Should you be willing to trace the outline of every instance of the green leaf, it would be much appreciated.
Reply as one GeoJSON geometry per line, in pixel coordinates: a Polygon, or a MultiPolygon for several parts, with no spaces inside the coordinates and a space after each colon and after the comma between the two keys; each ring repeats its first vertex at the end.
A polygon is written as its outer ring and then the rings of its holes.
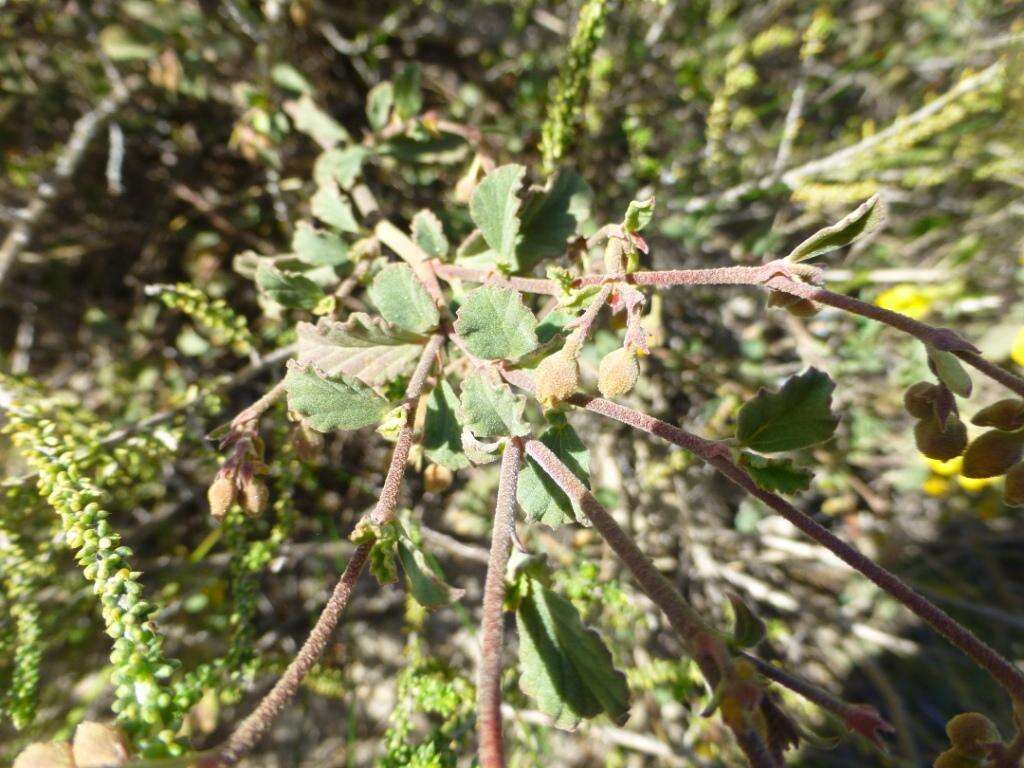
{"type": "Polygon", "coordinates": [[[577,610],[571,603],[547,588],[538,580],[528,578],[528,590],[520,601],[516,615],[519,645],[520,686],[524,693],[535,700],[539,709],[552,717],[554,727],[571,730],[584,720],[606,712],[613,721],[621,723],[628,719],[629,693],[625,676],[614,668],[612,656],[597,633],[584,625],[577,610]]]}
{"type": "Polygon", "coordinates": [[[458,310],[455,328],[473,354],[483,359],[514,359],[526,354],[537,346],[536,319],[532,312],[526,307],[519,293],[511,289],[484,285],[472,291],[458,310]]]}
{"type": "Polygon", "coordinates": [[[331,149],[324,152],[319,156],[314,165],[313,174],[314,179],[318,186],[323,186],[332,181],[336,182],[341,189],[348,190],[353,187],[362,170],[363,162],[370,153],[369,149],[356,145],[340,149],[331,149]]]}
{"type": "Polygon", "coordinates": [[[377,423],[390,409],[389,402],[358,380],[340,375],[332,376],[322,375],[309,367],[303,367],[294,363],[289,365],[285,381],[289,410],[297,412],[310,427],[320,432],[357,429],[377,423]]]}
{"type": "Polygon", "coordinates": [[[411,222],[411,228],[413,239],[426,253],[432,257],[442,258],[446,256],[450,247],[441,222],[436,215],[424,208],[414,216],[411,222]]]}
{"type": "Polygon", "coordinates": [[[508,164],[493,170],[477,186],[470,201],[470,215],[486,242],[496,254],[499,262],[508,268],[515,267],[515,253],[520,225],[520,220],[517,213],[521,202],[516,195],[526,170],[522,165],[508,164]]]}
{"type": "Polygon", "coordinates": [[[367,117],[371,127],[375,130],[379,130],[388,124],[394,100],[394,89],[391,81],[384,81],[373,87],[368,93],[366,108],[367,117]]]}
{"type": "Polygon", "coordinates": [[[564,254],[568,239],[577,233],[581,224],[589,217],[593,194],[586,182],[577,172],[564,168],[550,179],[546,188],[533,195],[526,204],[521,215],[522,223],[522,236],[516,248],[517,270],[528,270],[540,261],[564,254]]]}
{"type": "Polygon", "coordinates": [[[655,206],[655,198],[651,197],[644,200],[634,200],[629,203],[622,225],[622,227],[626,232],[633,233],[639,232],[647,226],[653,217],[655,206]]]}
{"type": "Polygon", "coordinates": [[[463,424],[478,438],[490,438],[508,436],[522,436],[529,433],[530,427],[522,418],[526,398],[514,395],[508,384],[501,382],[493,382],[484,378],[483,374],[478,373],[471,376],[463,382],[460,400],[463,424]]]}
{"type": "Polygon", "coordinates": [[[112,61],[148,60],[158,53],[156,46],[134,37],[132,33],[124,27],[119,25],[111,25],[103,29],[99,35],[100,48],[112,61]]]}
{"type": "Polygon", "coordinates": [[[461,438],[462,428],[458,418],[459,400],[452,386],[446,379],[442,379],[432,391],[428,399],[424,425],[422,445],[426,456],[433,462],[454,471],[467,467],[470,462],[463,451],[461,438]]]}
{"type": "Polygon", "coordinates": [[[359,225],[354,215],[351,204],[341,192],[336,182],[332,179],[320,187],[311,199],[311,212],[318,219],[328,225],[342,232],[355,233],[359,232],[359,225]]]}
{"type": "Polygon", "coordinates": [[[349,538],[356,545],[367,543],[372,544],[369,559],[369,570],[381,585],[391,584],[398,580],[397,556],[398,524],[394,521],[380,525],[365,517],[358,521],[349,538]]]}
{"type": "Polygon", "coordinates": [[[424,608],[433,609],[447,605],[457,600],[464,594],[464,590],[452,587],[443,580],[443,574],[436,573],[427,553],[406,534],[402,532],[399,537],[398,546],[398,554],[405,576],[410,595],[424,608]]]}
{"type": "Polygon", "coordinates": [[[831,395],[835,385],[828,375],[811,367],[805,373],[789,378],[778,393],[763,389],[742,407],[738,416],[737,437],[742,444],[757,451],[769,453],[803,448],[828,439],[835,430],[839,420],[830,411],[831,395]]]}
{"type": "Polygon", "coordinates": [[[787,494],[795,493],[809,488],[813,475],[811,471],[797,466],[789,459],[774,459],[747,452],[742,452],[738,463],[747,470],[758,486],[766,490],[787,494]]]}
{"type": "Polygon", "coordinates": [[[340,143],[349,141],[350,137],[345,129],[328,114],[320,109],[309,94],[305,94],[298,99],[286,102],[283,106],[284,110],[291,118],[297,130],[307,135],[323,148],[328,150],[340,143]]]}
{"type": "Polygon", "coordinates": [[[272,81],[281,88],[300,94],[310,94],[314,91],[307,79],[292,65],[285,63],[278,63],[273,66],[270,72],[272,81]]]}
{"type": "Polygon", "coordinates": [[[801,243],[788,254],[786,260],[793,262],[801,262],[845,246],[875,231],[884,223],[886,213],[884,204],[876,194],[837,223],[816,232],[801,243]]]}
{"type": "Polygon", "coordinates": [[[344,322],[323,318],[315,325],[308,323],[299,323],[296,328],[298,340],[296,357],[300,365],[310,365],[330,375],[343,374],[357,378],[370,386],[381,386],[411,371],[420,355],[424,338],[392,326],[380,318],[374,318],[362,313],[354,313],[344,322]]]}
{"type": "Polygon", "coordinates": [[[401,119],[407,119],[418,115],[422,108],[423,102],[421,86],[421,71],[419,65],[414,63],[407,66],[401,70],[395,78],[393,90],[395,110],[401,119]]]}
{"type": "Polygon", "coordinates": [[[733,639],[733,644],[737,647],[742,649],[754,647],[762,641],[766,634],[766,625],[747,605],[740,596],[730,591],[727,596],[732,606],[734,614],[733,639]]]}
{"type": "Polygon", "coordinates": [[[949,352],[926,345],[927,354],[932,368],[938,378],[954,393],[962,397],[969,397],[973,389],[972,380],[955,355],[949,352]]]}
{"type": "Polygon", "coordinates": [[[423,333],[436,327],[440,320],[438,308],[410,267],[403,263],[394,263],[386,266],[377,273],[368,290],[369,298],[387,321],[403,329],[416,333],[423,333]]]}
{"type": "Polygon", "coordinates": [[[309,221],[298,221],[292,240],[292,249],[298,259],[305,263],[318,266],[330,266],[335,267],[348,263],[348,246],[339,236],[329,231],[316,229],[309,221]]]}
{"type": "MultiPolygon", "coordinates": [[[[582,523],[586,523],[585,517],[575,509],[569,498],[533,459],[529,458],[520,473],[517,488],[518,502],[530,519],[555,528],[578,520],[582,523]]],[[[564,420],[551,426],[541,435],[540,440],[568,466],[579,479],[589,486],[589,453],[573,428],[564,420]]]]}
{"type": "Polygon", "coordinates": [[[278,304],[287,308],[300,309],[312,311],[325,295],[317,284],[301,274],[283,271],[266,264],[261,264],[257,269],[255,275],[256,283],[261,292],[278,304]]]}

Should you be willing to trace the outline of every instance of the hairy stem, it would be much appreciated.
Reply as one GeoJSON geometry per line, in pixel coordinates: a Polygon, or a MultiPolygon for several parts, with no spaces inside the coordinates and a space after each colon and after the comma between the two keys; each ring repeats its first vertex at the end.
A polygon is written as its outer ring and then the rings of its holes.
{"type": "MultiPolygon", "coordinates": [[[[311,668],[322,656],[329,640],[351,596],[355,583],[367,561],[372,545],[370,541],[357,548],[335,587],[331,596],[302,647],[271,690],[260,702],[252,713],[238,726],[218,752],[217,760],[219,765],[233,765],[263,737],[276,717],[294,696],[311,668]]],[[[442,335],[434,335],[425,346],[406,390],[406,423],[401,429],[378,502],[371,513],[371,519],[377,523],[387,522],[393,517],[410,450],[416,399],[422,394],[427,378],[444,340],[442,335]]]]}
{"type": "Polygon", "coordinates": [[[546,279],[515,277],[506,277],[495,271],[490,272],[478,269],[432,261],[431,265],[435,274],[440,278],[448,282],[459,280],[478,283],[484,283],[513,289],[522,292],[549,295],[558,295],[558,291],[554,281],[546,279]]]}
{"type": "MultiPolygon", "coordinates": [[[[525,444],[526,452],[584,513],[636,580],[645,594],[661,609],[693,658],[710,686],[714,689],[731,668],[730,654],[723,640],[655,567],[651,561],[577,477],[548,447],[538,440],[530,439],[525,444]]],[[[760,735],[752,725],[737,727],[735,723],[730,723],[739,745],[753,768],[775,768],[776,763],[760,735]]]]}
{"type": "Polygon", "coordinates": [[[492,525],[492,538],[484,589],[481,628],[481,647],[477,683],[477,726],[479,745],[479,757],[481,768],[501,768],[505,765],[501,715],[501,659],[503,643],[503,607],[505,588],[505,573],[510,551],[516,504],[516,491],[522,454],[522,444],[518,438],[508,439],[502,458],[495,516],[492,525]]]}
{"type": "MultiPolygon", "coordinates": [[[[690,451],[706,461],[734,483],[781,515],[809,537],[830,551],[909,609],[961,650],[1000,684],[1016,703],[1024,703],[1024,672],[961,624],[893,574],[838,537],[781,497],[759,487],[748,473],[733,462],[726,448],[643,413],[602,398],[576,394],[568,402],[658,436],[690,451]]],[[[531,389],[533,384],[519,372],[505,377],[514,385],[531,389]]]]}

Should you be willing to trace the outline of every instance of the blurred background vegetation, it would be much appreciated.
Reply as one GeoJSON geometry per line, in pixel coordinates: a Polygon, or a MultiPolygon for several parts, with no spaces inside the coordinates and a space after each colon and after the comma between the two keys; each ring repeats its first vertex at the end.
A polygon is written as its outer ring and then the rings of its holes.
{"type": "MultiPolygon", "coordinates": [[[[28,419],[71,451],[100,489],[164,635],[164,651],[198,673],[187,683],[198,700],[185,724],[196,746],[211,745],[245,714],[300,644],[352,546],[344,537],[375,496],[391,450],[375,435],[340,435],[312,462],[295,457],[283,408],[264,422],[273,509],[257,520],[211,521],[204,494],[217,466],[216,445],[203,436],[261,394],[280,375],[272,351],[289,342],[295,314],[270,311],[232,261],[242,252],[287,253],[296,222],[308,213],[317,147],[292,104],[306,92],[356,140],[370,130],[365,109],[369,89],[418,63],[426,109],[479,130],[492,157],[538,165],[544,112],[579,11],[577,2],[327,2],[323,0],[9,2],[0,5],[0,227],[0,420],[16,435],[28,419]],[[146,286],[192,283],[201,293],[146,286]]],[[[633,1],[607,2],[604,30],[588,69],[589,94],[564,163],[579,171],[595,191],[594,221],[617,221],[631,198],[657,196],[648,267],[665,268],[761,263],[880,190],[891,204],[888,227],[825,266],[833,288],[963,332],[997,362],[1024,367],[1024,4],[976,0],[633,1]]],[[[833,374],[842,421],[837,438],[813,450],[814,482],[798,503],[1017,660],[1024,655],[1024,520],[1001,504],[998,483],[971,481],[917,453],[900,393],[927,373],[921,345],[867,321],[826,310],[806,321],[764,309],[764,297],[748,289],[685,289],[656,301],[660,338],[635,398],[647,411],[713,438],[732,435],[735,407],[759,388],[813,364],[833,374]]],[[[766,653],[848,699],[874,703],[897,728],[888,756],[848,737],[826,751],[838,729],[798,699],[786,701],[821,744],[807,744],[793,760],[799,766],[924,766],[946,745],[941,727],[953,713],[975,709],[1010,722],[1002,696],[953,649],[926,632],[891,600],[687,456],[611,424],[573,421],[590,446],[594,487],[665,573],[719,624],[729,621],[728,592],[739,592],[770,625],[766,653]]],[[[248,764],[259,766],[469,766],[476,622],[497,471],[493,466],[461,472],[439,493],[414,473],[403,500],[452,583],[468,591],[458,606],[426,615],[394,587],[377,590],[366,578],[325,660],[248,764]]],[[[0,698],[0,760],[10,759],[25,742],[67,734],[80,719],[108,717],[113,698],[109,645],[90,586],[62,541],[59,521],[19,451],[4,439],[0,528],[0,698]]],[[[694,668],[591,531],[533,526],[522,535],[558,563],[557,586],[603,631],[636,696],[626,727],[598,721],[571,735],[550,729],[509,677],[506,688],[515,766],[709,766],[738,764],[723,725],[699,716],[703,688],[694,668]]],[[[474,155],[468,146],[398,146],[364,175],[387,215],[404,221],[423,206],[440,213],[474,155]]],[[[1004,394],[979,378],[967,415],[1004,394]]]]}

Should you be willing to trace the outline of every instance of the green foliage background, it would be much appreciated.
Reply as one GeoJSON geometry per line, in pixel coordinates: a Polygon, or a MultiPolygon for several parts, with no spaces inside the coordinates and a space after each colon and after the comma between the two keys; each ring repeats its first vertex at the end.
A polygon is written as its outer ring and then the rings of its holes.
{"type": "MultiPolygon", "coordinates": [[[[154,692],[138,713],[140,747],[155,752],[212,744],[245,712],[300,643],[351,547],[346,535],[378,490],[390,447],[372,433],[331,437],[315,462],[296,457],[283,407],[263,421],[273,508],[256,521],[233,514],[219,527],[208,516],[204,493],[217,468],[216,445],[203,436],[264,392],[275,374],[246,368],[293,339],[294,318],[324,311],[316,285],[290,283],[299,311],[284,312],[262,299],[238,254],[289,254],[309,208],[323,146],[374,131],[387,80],[394,84],[398,114],[428,111],[479,130],[498,163],[573,167],[594,190],[594,221],[618,221],[630,200],[656,196],[656,215],[646,230],[652,269],[759,263],[788,250],[877,191],[891,203],[887,228],[823,263],[834,288],[960,329],[994,360],[1023,365],[1024,10],[1019,3],[939,0],[911,2],[589,2],[575,39],[579,3],[552,2],[128,2],[9,2],[0,8],[0,221],[8,231],[60,161],[76,121],[123,83],[131,92],[88,142],[70,183],[60,186],[0,288],[0,415],[5,432],[0,520],[0,760],[29,741],[66,735],[79,720],[138,705],[140,684],[154,692]],[[419,63],[422,106],[405,86],[419,63]],[[307,92],[324,113],[299,112],[307,92]]],[[[763,387],[813,365],[832,373],[841,423],[836,438],[805,453],[816,474],[799,505],[865,549],[1016,659],[1024,649],[1021,515],[1000,505],[998,486],[970,484],[916,454],[900,392],[927,372],[920,346],[876,325],[827,312],[805,322],[769,312],[754,291],[685,289],[655,302],[659,339],[635,398],[654,414],[714,438],[733,435],[736,408],[763,387]]],[[[832,752],[805,746],[795,765],[925,766],[944,744],[941,726],[953,713],[976,708],[1009,719],[997,692],[948,646],[922,632],[897,606],[680,453],[605,424],[574,423],[589,447],[592,485],[676,584],[720,624],[731,616],[726,593],[740,591],[768,623],[770,653],[849,699],[874,703],[900,729],[888,757],[847,739],[832,752]]],[[[417,472],[403,500],[451,582],[468,593],[456,606],[426,615],[396,586],[373,592],[367,580],[324,662],[250,764],[461,766],[472,737],[474,635],[496,472],[486,468],[459,472],[450,489],[427,493],[417,472]]],[[[734,765],[737,758],[719,722],[701,718],[697,674],[590,530],[530,526],[526,538],[558,564],[555,586],[602,633],[634,693],[629,742],[607,719],[565,735],[534,716],[511,671],[505,696],[526,713],[511,721],[515,765],[734,765]]],[[[474,157],[463,141],[396,139],[371,163],[359,147],[331,159],[336,179],[361,173],[390,217],[408,222],[422,207],[441,213],[449,234],[470,228],[450,199],[474,157]]],[[[323,200],[346,239],[323,252],[358,249],[339,201],[323,200]]],[[[835,732],[817,711],[787,698],[812,731],[835,732]]],[[[974,410],[1004,394],[975,377],[974,410]]],[[[603,354],[619,342],[603,330],[594,345],[603,354]]],[[[361,286],[348,301],[368,304],[361,286]]]]}

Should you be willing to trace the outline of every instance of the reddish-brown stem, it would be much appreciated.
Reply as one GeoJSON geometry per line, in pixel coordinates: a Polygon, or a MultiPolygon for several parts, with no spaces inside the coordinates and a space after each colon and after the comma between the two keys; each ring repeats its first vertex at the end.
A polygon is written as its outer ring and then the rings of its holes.
{"type": "Polygon", "coordinates": [[[323,654],[334,630],[351,597],[354,586],[368,558],[373,543],[364,543],[356,549],[332,594],[303,645],[269,693],[260,701],[255,710],[242,721],[218,752],[215,764],[228,766],[236,764],[240,758],[257,744],[269,728],[272,722],[294,696],[308,672],[323,654]]]}
{"type": "MultiPolygon", "coordinates": [[[[1019,395],[1024,396],[1024,379],[982,357],[976,347],[955,331],[930,325],[893,311],[795,279],[804,269],[805,265],[776,261],[757,266],[739,266],[715,268],[633,272],[614,277],[630,284],[661,287],[681,286],[744,285],[760,286],[802,297],[880,322],[915,337],[924,343],[955,354],[966,363],[1019,395]]],[[[485,283],[505,284],[524,292],[558,295],[554,281],[523,278],[503,278],[482,270],[438,265],[435,270],[457,270],[459,279],[485,283]]],[[[592,285],[606,282],[611,278],[607,275],[587,275],[576,280],[577,285],[592,285]]],[[[812,278],[819,271],[808,267],[812,278]]]]}
{"type": "MultiPolygon", "coordinates": [[[[584,513],[639,584],[642,590],[664,613],[711,687],[715,688],[729,669],[731,658],[725,643],[660,572],[573,472],[540,440],[530,439],[525,442],[526,452],[584,513]]],[[[754,727],[736,727],[730,722],[739,744],[753,768],[775,768],[776,764],[763,740],[754,727]]]]}
{"type": "Polygon", "coordinates": [[[481,646],[477,682],[477,727],[481,768],[501,768],[505,765],[501,710],[501,660],[504,634],[503,607],[505,588],[505,573],[510,551],[516,504],[516,491],[522,453],[522,443],[517,437],[507,441],[502,458],[495,514],[492,526],[492,538],[484,589],[481,628],[481,646]]]}
{"type": "Polygon", "coordinates": [[[795,674],[769,663],[750,653],[742,652],[741,655],[752,663],[763,676],[786,688],[838,717],[846,727],[863,735],[880,746],[879,731],[893,732],[893,727],[880,716],[875,708],[869,705],[849,703],[820,687],[795,674]]]}
{"type": "Polygon", "coordinates": [[[591,300],[583,314],[575,323],[575,326],[564,347],[568,353],[574,356],[578,355],[581,348],[588,338],[595,322],[601,310],[607,303],[612,291],[611,285],[605,285],[591,300]]]}
{"type": "Polygon", "coordinates": [[[231,423],[232,427],[239,427],[257,419],[286,394],[284,378],[283,378],[268,390],[257,400],[241,411],[233,418],[231,423]]]}
{"type": "MultiPolygon", "coordinates": [[[[781,515],[809,537],[823,546],[870,580],[929,624],[991,675],[1007,692],[1015,703],[1024,704],[1024,673],[973,633],[890,572],[838,537],[781,497],[759,487],[750,475],[734,463],[723,445],[708,441],[682,429],[606,399],[575,394],[568,402],[648,432],[695,453],[737,485],[781,515]]],[[[507,381],[530,390],[532,384],[520,374],[506,375],[507,381]]]]}
{"type": "Polygon", "coordinates": [[[522,292],[558,296],[558,291],[554,282],[546,279],[515,277],[506,277],[496,272],[492,272],[450,264],[441,263],[435,260],[431,262],[432,269],[438,277],[448,282],[455,280],[482,283],[510,288],[522,292]]]}
{"type": "MultiPolygon", "coordinates": [[[[233,765],[263,737],[276,717],[294,696],[311,668],[322,656],[329,640],[351,596],[355,583],[367,561],[373,542],[367,542],[357,548],[335,587],[332,594],[303,645],[269,693],[262,699],[255,709],[235,730],[217,753],[216,762],[221,765],[233,765]]],[[[434,335],[425,346],[406,390],[407,418],[394,449],[380,497],[371,514],[371,519],[377,523],[387,522],[393,517],[410,450],[415,401],[422,393],[432,366],[436,359],[444,340],[442,335],[434,335]]]]}

